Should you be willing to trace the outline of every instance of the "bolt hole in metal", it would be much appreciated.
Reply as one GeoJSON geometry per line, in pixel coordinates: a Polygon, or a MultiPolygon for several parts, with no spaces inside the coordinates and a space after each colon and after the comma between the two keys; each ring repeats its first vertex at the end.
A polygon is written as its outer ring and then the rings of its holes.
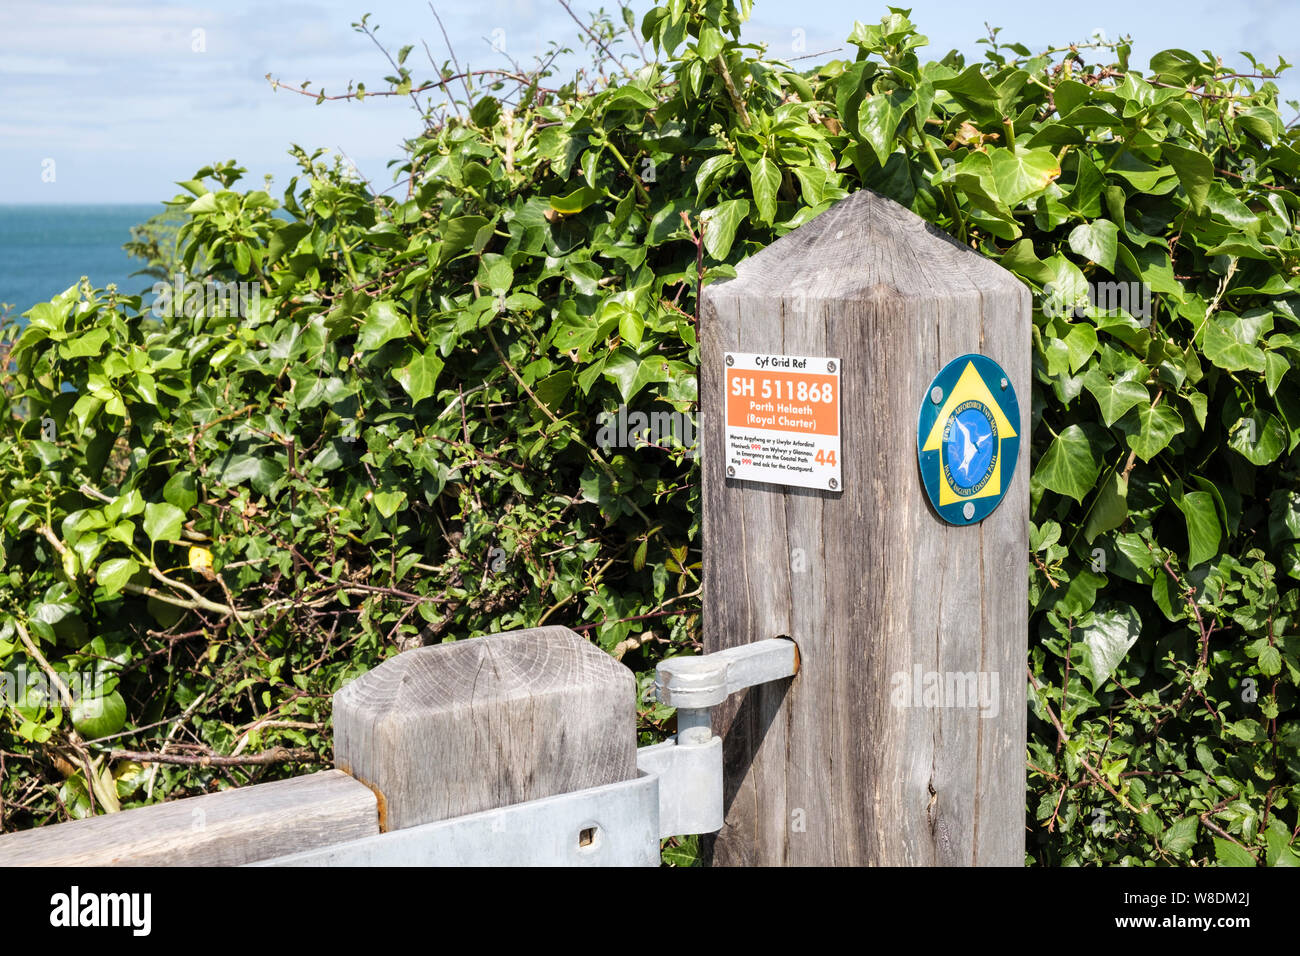
{"type": "Polygon", "coordinates": [[[580,829],[578,837],[578,845],[580,849],[585,848],[590,848],[595,846],[599,832],[599,827],[593,825],[580,829]]]}

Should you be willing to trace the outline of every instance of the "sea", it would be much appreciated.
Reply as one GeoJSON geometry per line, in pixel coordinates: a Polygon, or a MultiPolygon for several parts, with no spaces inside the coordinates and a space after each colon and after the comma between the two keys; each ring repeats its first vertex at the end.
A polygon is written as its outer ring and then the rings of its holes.
{"type": "Polygon", "coordinates": [[[115,282],[121,292],[140,295],[151,288],[155,279],[142,275],[131,275],[146,266],[143,260],[130,258],[122,247],[131,237],[131,227],[142,223],[166,208],[159,204],[112,205],[108,204],[23,205],[0,205],[0,303],[11,305],[13,314],[19,316],[38,302],[46,301],[78,282],[84,274],[97,289],[115,282]]]}

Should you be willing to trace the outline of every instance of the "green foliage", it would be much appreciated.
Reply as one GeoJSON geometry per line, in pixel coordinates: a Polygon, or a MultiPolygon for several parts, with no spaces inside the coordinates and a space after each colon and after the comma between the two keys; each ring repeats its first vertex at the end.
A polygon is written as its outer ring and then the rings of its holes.
{"type": "MultiPolygon", "coordinates": [[[[587,32],[609,83],[543,88],[544,73],[461,78],[466,100],[430,109],[417,95],[454,90],[452,69],[421,83],[403,65],[386,90],[345,94],[412,96],[425,124],[397,165],[398,198],[297,148],[301,172],[278,202],[263,190],[239,191],[234,163],[200,170],[171,205],[185,214],[176,258],[192,275],[255,284],[260,294],[239,316],[221,305],[150,316],[140,300],[78,287],[29,311],[5,391],[0,663],[31,662],[24,637],[60,670],[105,669],[124,705],[74,734],[53,705],[11,710],[0,743],[29,761],[4,786],[24,825],[64,807],[76,816],[109,788],[128,806],[157,792],[138,766],[90,739],[114,723],[135,745],[257,751],[279,744],[328,753],[328,696],[346,680],[406,646],[552,622],[578,627],[641,675],[643,739],[662,733],[672,713],[645,697],[654,661],[699,640],[698,471],[682,447],[600,448],[598,416],[625,404],[642,412],[695,410],[698,287],[860,187],[886,194],[1001,263],[1035,289],[1028,856],[1039,863],[1296,863],[1300,532],[1296,197],[1300,136],[1283,122],[1270,70],[1233,74],[1211,55],[1165,50],[1143,72],[1130,67],[1128,42],[1073,45],[1037,54],[991,35],[979,64],[954,53],[922,63],[924,40],[901,9],[849,36],[856,55],[805,70],[738,39],[747,8],[716,0],[654,7],[634,32],[599,19],[587,32]],[[643,63],[617,52],[645,41],[643,63]]],[[[159,792],[218,784],[217,771],[163,769],[159,792]]]]}

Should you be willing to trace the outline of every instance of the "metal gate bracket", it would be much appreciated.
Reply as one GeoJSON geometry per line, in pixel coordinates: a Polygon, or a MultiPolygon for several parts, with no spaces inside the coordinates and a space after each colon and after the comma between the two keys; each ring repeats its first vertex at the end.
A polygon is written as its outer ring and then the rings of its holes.
{"type": "Polygon", "coordinates": [[[793,641],[779,637],[696,657],[680,657],[661,662],[656,670],[656,695],[662,703],[677,707],[678,732],[672,740],[637,749],[638,777],[629,780],[413,827],[252,864],[258,866],[358,865],[363,866],[526,866],[587,865],[621,866],[658,865],[660,838],[718,831],[724,823],[722,739],[712,734],[709,709],[744,688],[793,676],[798,670],[798,651],[793,641]]]}

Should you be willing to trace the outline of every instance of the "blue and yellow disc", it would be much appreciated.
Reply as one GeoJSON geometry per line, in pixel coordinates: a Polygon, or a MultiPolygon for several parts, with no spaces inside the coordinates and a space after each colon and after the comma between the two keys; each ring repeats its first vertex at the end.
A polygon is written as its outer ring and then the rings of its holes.
{"type": "Polygon", "coordinates": [[[1018,457],[1020,414],[1015,391],[1001,365],[986,356],[968,353],[948,363],[931,382],[922,401],[918,424],[918,458],[923,483],[932,506],[943,520],[953,525],[969,525],[984,520],[1000,503],[1011,480],[1018,457]]]}

